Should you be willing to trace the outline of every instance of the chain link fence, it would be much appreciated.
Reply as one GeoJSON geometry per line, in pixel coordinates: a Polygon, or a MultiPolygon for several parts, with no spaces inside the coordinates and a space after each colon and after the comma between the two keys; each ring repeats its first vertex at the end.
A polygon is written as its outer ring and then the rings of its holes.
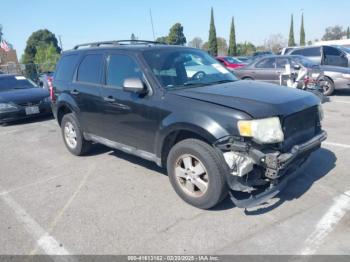
{"type": "Polygon", "coordinates": [[[0,71],[5,74],[18,74],[23,75],[32,80],[36,82],[38,81],[40,74],[47,72],[53,72],[55,69],[56,64],[53,63],[37,64],[32,63],[28,64],[23,64],[11,63],[11,62],[4,65],[0,65],[0,71]]]}

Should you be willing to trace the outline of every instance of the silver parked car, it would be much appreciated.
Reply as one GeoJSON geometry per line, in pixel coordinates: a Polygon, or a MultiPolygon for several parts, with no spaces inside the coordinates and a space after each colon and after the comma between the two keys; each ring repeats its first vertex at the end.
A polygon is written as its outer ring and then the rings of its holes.
{"type": "Polygon", "coordinates": [[[297,48],[290,51],[287,55],[299,55],[307,57],[315,63],[321,65],[326,65],[346,67],[350,67],[350,50],[346,48],[337,46],[329,46],[323,45],[325,46],[313,46],[297,48]]]}
{"type": "Polygon", "coordinates": [[[246,66],[233,71],[237,78],[244,80],[256,80],[278,84],[280,83],[280,76],[285,69],[286,64],[290,64],[293,71],[296,64],[297,65],[306,68],[310,71],[310,74],[318,74],[322,72],[324,76],[324,81],[321,83],[324,90],[324,95],[329,95],[333,94],[334,90],[346,88],[350,88],[350,69],[348,68],[332,66],[320,66],[308,59],[302,56],[296,56],[292,55],[288,56],[280,56],[276,55],[274,56],[269,56],[263,57],[246,66]]]}

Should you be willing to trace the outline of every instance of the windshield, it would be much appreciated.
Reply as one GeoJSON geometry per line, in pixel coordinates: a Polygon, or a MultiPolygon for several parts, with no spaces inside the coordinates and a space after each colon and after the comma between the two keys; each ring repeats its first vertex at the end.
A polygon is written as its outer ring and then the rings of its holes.
{"type": "Polygon", "coordinates": [[[349,54],[350,54],[350,48],[342,46],[338,46],[338,48],[339,48],[343,51],[349,54]]]}
{"type": "Polygon", "coordinates": [[[167,89],[176,88],[187,88],[197,86],[209,85],[219,83],[231,82],[237,80],[232,73],[231,73],[217,61],[204,51],[187,49],[165,49],[161,50],[150,50],[144,52],[144,58],[161,85],[167,89]]]}
{"type": "Polygon", "coordinates": [[[317,64],[310,60],[302,56],[293,56],[292,60],[293,59],[296,62],[302,65],[307,68],[309,68],[313,67],[318,66],[317,64]]]}
{"type": "Polygon", "coordinates": [[[22,76],[10,76],[8,77],[0,77],[0,92],[2,91],[6,91],[14,89],[25,89],[38,87],[34,84],[35,83],[31,81],[22,76]]]}

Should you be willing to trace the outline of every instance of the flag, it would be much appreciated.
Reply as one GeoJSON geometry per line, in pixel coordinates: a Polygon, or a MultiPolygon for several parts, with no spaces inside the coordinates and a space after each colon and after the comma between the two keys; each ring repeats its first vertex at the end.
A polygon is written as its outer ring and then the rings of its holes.
{"type": "Polygon", "coordinates": [[[6,42],[5,40],[2,40],[0,44],[0,48],[4,50],[5,52],[9,52],[10,51],[10,47],[9,46],[6,42]]]}

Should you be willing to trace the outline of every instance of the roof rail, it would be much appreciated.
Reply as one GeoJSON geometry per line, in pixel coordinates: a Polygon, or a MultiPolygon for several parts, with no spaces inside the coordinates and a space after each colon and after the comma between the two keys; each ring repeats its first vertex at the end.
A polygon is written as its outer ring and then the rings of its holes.
{"type": "Polygon", "coordinates": [[[115,41],[106,41],[96,42],[81,44],[74,46],[74,50],[78,49],[82,47],[99,47],[103,45],[115,45],[113,46],[120,45],[153,45],[157,44],[162,45],[167,45],[166,43],[162,42],[155,41],[141,40],[117,40],[115,41]]]}

